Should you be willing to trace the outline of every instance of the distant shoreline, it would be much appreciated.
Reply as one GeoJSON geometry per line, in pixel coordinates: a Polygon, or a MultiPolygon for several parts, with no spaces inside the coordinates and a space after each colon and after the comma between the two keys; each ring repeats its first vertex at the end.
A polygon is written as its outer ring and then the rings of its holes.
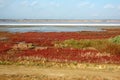
{"type": "Polygon", "coordinates": [[[111,23],[112,24],[105,23],[107,24],[103,23],[99,24],[100,23],[85,23],[87,24],[83,23],[85,24],[72,23],[35,23],[37,24],[33,23],[21,23],[23,24],[19,23],[15,24],[17,23],[8,23],[6,24],[0,24],[0,26],[96,26],[94,27],[99,26],[106,26],[107,27],[116,26],[120,27],[120,22],[119,24],[115,24],[111,23]]]}
{"type": "Polygon", "coordinates": [[[97,23],[104,22],[113,22],[120,23],[120,19],[0,19],[0,22],[72,22],[70,23],[74,22],[72,23],[77,22],[99,22],[97,23]]]}

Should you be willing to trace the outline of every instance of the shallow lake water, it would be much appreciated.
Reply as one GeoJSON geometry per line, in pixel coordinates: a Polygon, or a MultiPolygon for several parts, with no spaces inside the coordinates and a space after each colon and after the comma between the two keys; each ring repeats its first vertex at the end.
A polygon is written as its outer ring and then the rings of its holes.
{"type": "Polygon", "coordinates": [[[25,27],[27,26],[23,27],[25,26],[13,27],[9,27],[11,26],[7,27],[3,26],[4,27],[0,27],[0,31],[4,31],[13,32],[70,32],[83,31],[101,31],[101,29],[97,27],[89,27],[91,26],[87,27],[83,26],[84,27],[80,26],[29,26],[25,27]]]}
{"type": "Polygon", "coordinates": [[[102,31],[102,27],[103,29],[106,25],[106,28],[111,27],[117,27],[119,26],[120,28],[120,23],[116,23],[108,22],[110,23],[104,22],[106,23],[101,22],[99,23],[93,22],[95,23],[89,22],[84,22],[80,23],[82,22],[77,23],[73,22],[75,23],[60,22],[62,23],[54,22],[42,22],[36,23],[30,22],[32,23],[28,22],[25,23],[21,22],[9,22],[3,21],[5,22],[0,22],[0,31],[16,32],[69,32],[84,31],[102,31]]]}

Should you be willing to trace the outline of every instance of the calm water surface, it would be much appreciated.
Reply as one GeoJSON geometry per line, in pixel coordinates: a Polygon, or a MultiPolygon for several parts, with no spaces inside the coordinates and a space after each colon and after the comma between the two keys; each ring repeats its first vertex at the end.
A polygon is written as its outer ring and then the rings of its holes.
{"type": "Polygon", "coordinates": [[[32,26],[34,27],[30,26],[26,26],[28,27],[21,26],[17,27],[18,26],[14,27],[9,27],[11,26],[7,27],[3,26],[4,27],[0,27],[0,31],[4,31],[13,32],[69,32],[82,31],[101,31],[101,29],[97,27],[86,27],[84,26],[85,27],[79,26],[32,26]]]}
{"type": "MultiPolygon", "coordinates": [[[[53,25],[55,26],[50,25],[49,27],[49,25],[45,26],[41,26],[36,23],[33,24],[37,24],[37,26],[24,26],[22,25],[18,26],[14,26],[8,25],[10,26],[4,26],[0,25],[0,31],[16,32],[69,32],[84,31],[102,31],[100,26],[94,27],[96,26],[88,26],[90,27],[84,26],[74,26],[76,25],[70,26],[63,26],[65,25],[61,26],[57,26],[53,25]]],[[[11,24],[8,22],[3,22],[5,23],[1,22],[3,23],[0,22],[0,24],[11,24]]],[[[112,23],[98,23],[101,24],[110,24],[108,25],[114,24],[112,23]]],[[[23,23],[17,23],[11,22],[14,24],[19,24],[17,25],[21,24],[25,24],[23,23]]],[[[80,24],[94,24],[92,23],[79,23],[80,24]]],[[[115,24],[120,24],[120,23],[114,23],[115,24]]],[[[74,24],[78,24],[78,23],[74,23],[74,24]]],[[[31,23],[27,23],[30,24],[31,25],[31,23]]],[[[41,24],[43,23],[38,23],[41,24]]],[[[47,24],[49,23],[44,23],[47,24]]],[[[56,24],[55,22],[54,24],[56,24]]]]}

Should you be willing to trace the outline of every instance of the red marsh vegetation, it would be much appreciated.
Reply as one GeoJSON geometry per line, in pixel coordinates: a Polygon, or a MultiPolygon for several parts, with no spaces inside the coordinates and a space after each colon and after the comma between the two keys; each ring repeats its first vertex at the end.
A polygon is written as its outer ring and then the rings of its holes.
{"type": "Polygon", "coordinates": [[[94,32],[87,31],[77,32],[32,32],[18,33],[0,32],[0,60],[3,61],[13,61],[18,59],[16,58],[21,58],[21,61],[23,57],[32,57],[36,58],[45,59],[49,61],[67,62],[71,62],[90,63],[111,63],[120,64],[120,42],[119,34],[120,36],[120,29],[107,29],[106,31],[94,32]]]}

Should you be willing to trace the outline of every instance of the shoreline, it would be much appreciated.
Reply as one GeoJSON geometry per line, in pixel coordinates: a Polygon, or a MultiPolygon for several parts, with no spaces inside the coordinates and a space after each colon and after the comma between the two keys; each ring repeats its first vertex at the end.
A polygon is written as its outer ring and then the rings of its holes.
{"type": "Polygon", "coordinates": [[[66,24],[62,23],[61,24],[55,23],[43,23],[45,24],[41,23],[40,24],[36,23],[38,24],[32,23],[28,24],[30,23],[26,24],[25,23],[23,24],[19,23],[21,24],[10,23],[8,24],[0,24],[0,26],[109,26],[107,27],[112,26],[120,26],[120,24],[112,24],[114,23],[110,24],[105,24],[104,22],[104,24],[90,23],[91,24],[88,23],[84,24],[86,23],[82,24],[80,24],[76,23],[78,24],[74,24],[72,23],[73,24],[65,23],[66,24]]]}
{"type": "Polygon", "coordinates": [[[89,31],[93,31],[91,32],[98,31],[96,32],[101,31],[106,31],[106,29],[120,29],[120,24],[0,24],[0,30],[1,28],[0,32],[5,32],[3,31],[7,32],[5,31],[10,32],[76,32],[89,31]],[[18,31],[15,31],[16,30],[18,31]]]}

